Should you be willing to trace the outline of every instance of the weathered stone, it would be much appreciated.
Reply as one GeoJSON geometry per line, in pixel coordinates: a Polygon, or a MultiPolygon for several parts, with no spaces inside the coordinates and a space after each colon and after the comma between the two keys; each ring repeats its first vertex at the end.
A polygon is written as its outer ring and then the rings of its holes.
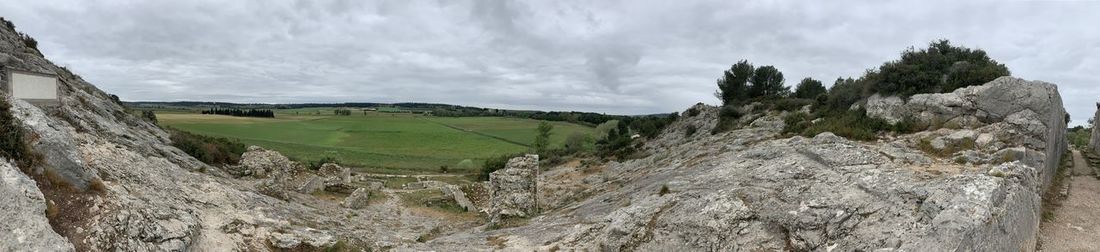
{"type": "MultiPolygon", "coordinates": [[[[18,121],[22,122],[24,128],[36,137],[32,138],[30,143],[34,150],[45,158],[46,165],[41,168],[46,170],[79,189],[86,190],[91,182],[98,179],[96,175],[87,169],[79,156],[77,145],[72,136],[76,132],[71,127],[54,127],[50,125],[60,124],[54,119],[46,115],[42,110],[27,102],[4,95],[2,99],[6,99],[12,106],[11,113],[18,121]]],[[[34,171],[40,174],[47,171],[34,171]]]]}
{"type": "Polygon", "coordinates": [[[357,209],[365,208],[368,204],[369,201],[370,191],[364,188],[359,188],[354,190],[351,194],[344,199],[343,205],[348,208],[357,209]]]}
{"type": "Polygon", "coordinates": [[[466,211],[473,212],[477,212],[478,210],[476,206],[467,198],[465,193],[461,190],[459,186],[455,185],[446,185],[439,188],[444,195],[444,197],[452,199],[460,206],[464,208],[466,211]]]}
{"type": "Polygon", "coordinates": [[[875,94],[868,98],[866,102],[866,112],[868,116],[881,118],[892,124],[899,122],[907,116],[907,112],[904,107],[905,103],[900,97],[895,96],[883,97],[877,94],[875,94]]]}
{"type": "Polygon", "coordinates": [[[286,201],[290,200],[290,195],[287,188],[286,184],[287,182],[281,179],[273,178],[269,178],[262,181],[256,185],[256,190],[260,193],[275,198],[286,201]]]}
{"type": "Polygon", "coordinates": [[[34,182],[5,159],[0,158],[0,202],[4,202],[0,206],[0,251],[74,251],[73,245],[66,239],[55,232],[51,227],[45,215],[47,206],[45,198],[34,182]]]}
{"type": "Polygon", "coordinates": [[[527,218],[538,211],[537,191],[538,155],[529,154],[522,157],[516,157],[509,160],[505,168],[490,173],[490,205],[489,209],[490,225],[495,225],[501,222],[504,218],[514,217],[527,218]]]}
{"type": "Polygon", "coordinates": [[[258,146],[249,146],[246,152],[241,155],[240,166],[251,171],[251,175],[258,178],[265,178],[275,176],[274,173],[280,173],[287,174],[294,173],[298,168],[299,164],[290,160],[277,151],[267,150],[258,146]]]}
{"type": "Polygon", "coordinates": [[[350,169],[331,163],[326,163],[318,170],[318,174],[324,178],[323,187],[326,191],[342,193],[350,193],[356,188],[351,185],[350,169]]]}
{"type": "Polygon", "coordinates": [[[325,189],[324,179],[319,176],[312,175],[305,179],[305,180],[297,189],[298,192],[305,194],[311,194],[321,190],[325,189]]]}

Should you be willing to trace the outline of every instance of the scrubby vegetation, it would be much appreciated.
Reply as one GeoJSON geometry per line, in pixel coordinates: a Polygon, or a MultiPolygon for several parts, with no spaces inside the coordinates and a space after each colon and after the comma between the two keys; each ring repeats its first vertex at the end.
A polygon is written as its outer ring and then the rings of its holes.
{"type": "Polygon", "coordinates": [[[734,125],[735,121],[741,118],[743,115],[735,106],[727,105],[720,108],[718,121],[715,127],[711,130],[711,134],[715,134],[727,131],[735,127],[737,125],[734,125]]]}
{"type": "Polygon", "coordinates": [[[1079,149],[1084,149],[1088,147],[1091,137],[1091,133],[1092,129],[1081,126],[1075,126],[1077,127],[1070,128],[1067,132],[1067,138],[1070,144],[1075,147],[1079,149]]]}
{"type": "Polygon", "coordinates": [[[796,112],[783,119],[787,123],[786,133],[810,136],[827,131],[848,138],[864,140],[875,139],[879,133],[885,131],[908,132],[927,129],[929,125],[919,125],[910,118],[894,124],[867,117],[863,110],[852,110],[852,105],[876,93],[906,97],[920,93],[950,92],[962,87],[984,84],[998,77],[1009,75],[1007,67],[993,60],[982,50],[952,46],[946,39],[930,43],[928,48],[918,50],[911,48],[903,52],[899,60],[887,62],[878,68],[869,70],[860,79],[838,78],[827,92],[820,81],[809,78],[802,79],[792,94],[783,84],[783,74],[771,66],[755,67],[746,60],[741,60],[724,72],[717,82],[719,90],[715,94],[723,103],[718,123],[711,133],[721,133],[736,126],[731,124],[745,112],[736,110],[745,104],[760,103],[753,110],[797,111],[812,104],[812,113],[796,112]]]}
{"type": "Polygon", "coordinates": [[[171,135],[172,145],[203,162],[212,165],[238,164],[241,154],[246,151],[246,146],[237,141],[224,138],[199,135],[179,130],[167,128],[171,135]]]}
{"type": "Polygon", "coordinates": [[[14,117],[11,113],[11,106],[6,99],[0,98],[0,157],[7,158],[15,162],[17,166],[26,169],[35,166],[42,157],[34,152],[26,142],[24,129],[19,125],[14,117]]]}
{"type": "Polygon", "coordinates": [[[521,154],[507,154],[486,159],[486,160],[481,169],[479,175],[479,179],[483,181],[489,181],[489,175],[493,172],[505,168],[505,167],[510,159],[516,157],[521,156],[521,154]]]}

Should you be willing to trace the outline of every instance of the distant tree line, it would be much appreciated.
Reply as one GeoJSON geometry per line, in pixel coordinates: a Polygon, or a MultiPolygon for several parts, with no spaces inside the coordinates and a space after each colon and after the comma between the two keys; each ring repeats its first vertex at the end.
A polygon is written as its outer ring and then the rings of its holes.
{"type": "Polygon", "coordinates": [[[352,112],[351,110],[347,109],[335,109],[334,112],[335,115],[344,116],[350,116],[352,112]]]}
{"type": "Polygon", "coordinates": [[[200,112],[203,114],[226,115],[232,116],[243,117],[256,117],[269,118],[273,118],[276,116],[272,110],[252,109],[246,109],[248,110],[240,109],[218,108],[211,108],[200,112]]]}

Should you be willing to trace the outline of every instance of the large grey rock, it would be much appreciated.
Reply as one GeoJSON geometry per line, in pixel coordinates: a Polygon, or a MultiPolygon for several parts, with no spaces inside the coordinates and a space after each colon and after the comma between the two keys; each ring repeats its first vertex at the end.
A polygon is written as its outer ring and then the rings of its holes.
{"type": "Polygon", "coordinates": [[[490,205],[488,210],[490,217],[490,225],[499,224],[504,218],[515,217],[524,218],[529,217],[536,213],[538,205],[537,194],[538,155],[529,154],[522,157],[516,157],[509,160],[505,168],[490,173],[490,205]]]}
{"type": "Polygon", "coordinates": [[[894,96],[885,97],[875,94],[868,98],[865,105],[866,113],[870,116],[884,119],[885,120],[890,123],[896,123],[902,120],[908,114],[904,107],[905,103],[900,97],[894,96]]]}
{"type": "Polygon", "coordinates": [[[368,205],[370,193],[371,192],[364,188],[359,188],[354,190],[350,195],[346,197],[343,203],[344,206],[349,208],[358,209],[364,208],[368,205]]]}
{"type": "MultiPolygon", "coordinates": [[[[1042,152],[1049,157],[1059,157],[1065,152],[1067,145],[1064,135],[1066,126],[1065,111],[1056,85],[1040,81],[1030,81],[1008,76],[1004,76],[982,85],[961,88],[949,93],[913,95],[904,105],[897,105],[896,101],[887,102],[882,97],[873,97],[866,102],[877,104],[876,109],[868,111],[868,115],[889,120],[900,117],[913,117],[929,125],[956,126],[952,128],[977,128],[989,125],[999,139],[1010,139],[1042,152]],[[1001,135],[1014,135],[1011,131],[1022,131],[1023,135],[1015,135],[1011,138],[999,137],[1001,135]]],[[[1048,184],[1058,166],[1058,159],[1044,161],[1039,175],[1044,186],[1048,184]]]]}
{"type": "Polygon", "coordinates": [[[33,181],[5,159],[0,158],[0,202],[4,202],[0,206],[0,251],[74,251],[73,245],[66,239],[55,232],[51,227],[45,215],[47,206],[44,196],[33,181]]]}
{"type": "Polygon", "coordinates": [[[251,175],[258,178],[265,178],[273,176],[278,173],[285,174],[296,172],[299,168],[299,164],[290,160],[277,151],[272,150],[268,150],[258,146],[249,146],[246,152],[241,155],[240,166],[250,171],[251,175]]]}
{"type": "Polygon", "coordinates": [[[23,127],[36,137],[30,137],[33,149],[44,157],[47,165],[34,172],[40,173],[49,172],[56,175],[67,183],[81,190],[86,190],[91,182],[97,179],[96,175],[87,169],[79,156],[76,144],[72,136],[75,132],[73,128],[52,126],[58,124],[56,120],[48,116],[40,109],[29,103],[5,95],[4,99],[12,104],[11,114],[19,121],[23,123],[23,127]]]}

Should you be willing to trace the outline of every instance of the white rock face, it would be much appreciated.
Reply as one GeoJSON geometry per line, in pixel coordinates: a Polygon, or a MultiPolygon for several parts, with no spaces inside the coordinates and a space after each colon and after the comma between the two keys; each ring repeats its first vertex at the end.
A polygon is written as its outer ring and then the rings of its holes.
{"type": "Polygon", "coordinates": [[[896,96],[883,97],[877,94],[875,94],[868,98],[865,106],[868,115],[874,117],[881,118],[890,123],[896,123],[900,121],[908,114],[904,107],[905,103],[902,99],[896,96]]]}
{"type": "Polygon", "coordinates": [[[53,231],[45,215],[46,207],[46,200],[33,181],[5,159],[0,158],[0,202],[4,202],[0,206],[0,251],[74,251],[73,246],[63,237],[53,231]]]}
{"type": "Polygon", "coordinates": [[[516,157],[509,160],[505,168],[490,173],[490,203],[489,212],[491,225],[497,224],[505,218],[512,217],[518,217],[522,218],[529,217],[537,211],[537,189],[538,155],[529,154],[522,157],[516,157]]]}

